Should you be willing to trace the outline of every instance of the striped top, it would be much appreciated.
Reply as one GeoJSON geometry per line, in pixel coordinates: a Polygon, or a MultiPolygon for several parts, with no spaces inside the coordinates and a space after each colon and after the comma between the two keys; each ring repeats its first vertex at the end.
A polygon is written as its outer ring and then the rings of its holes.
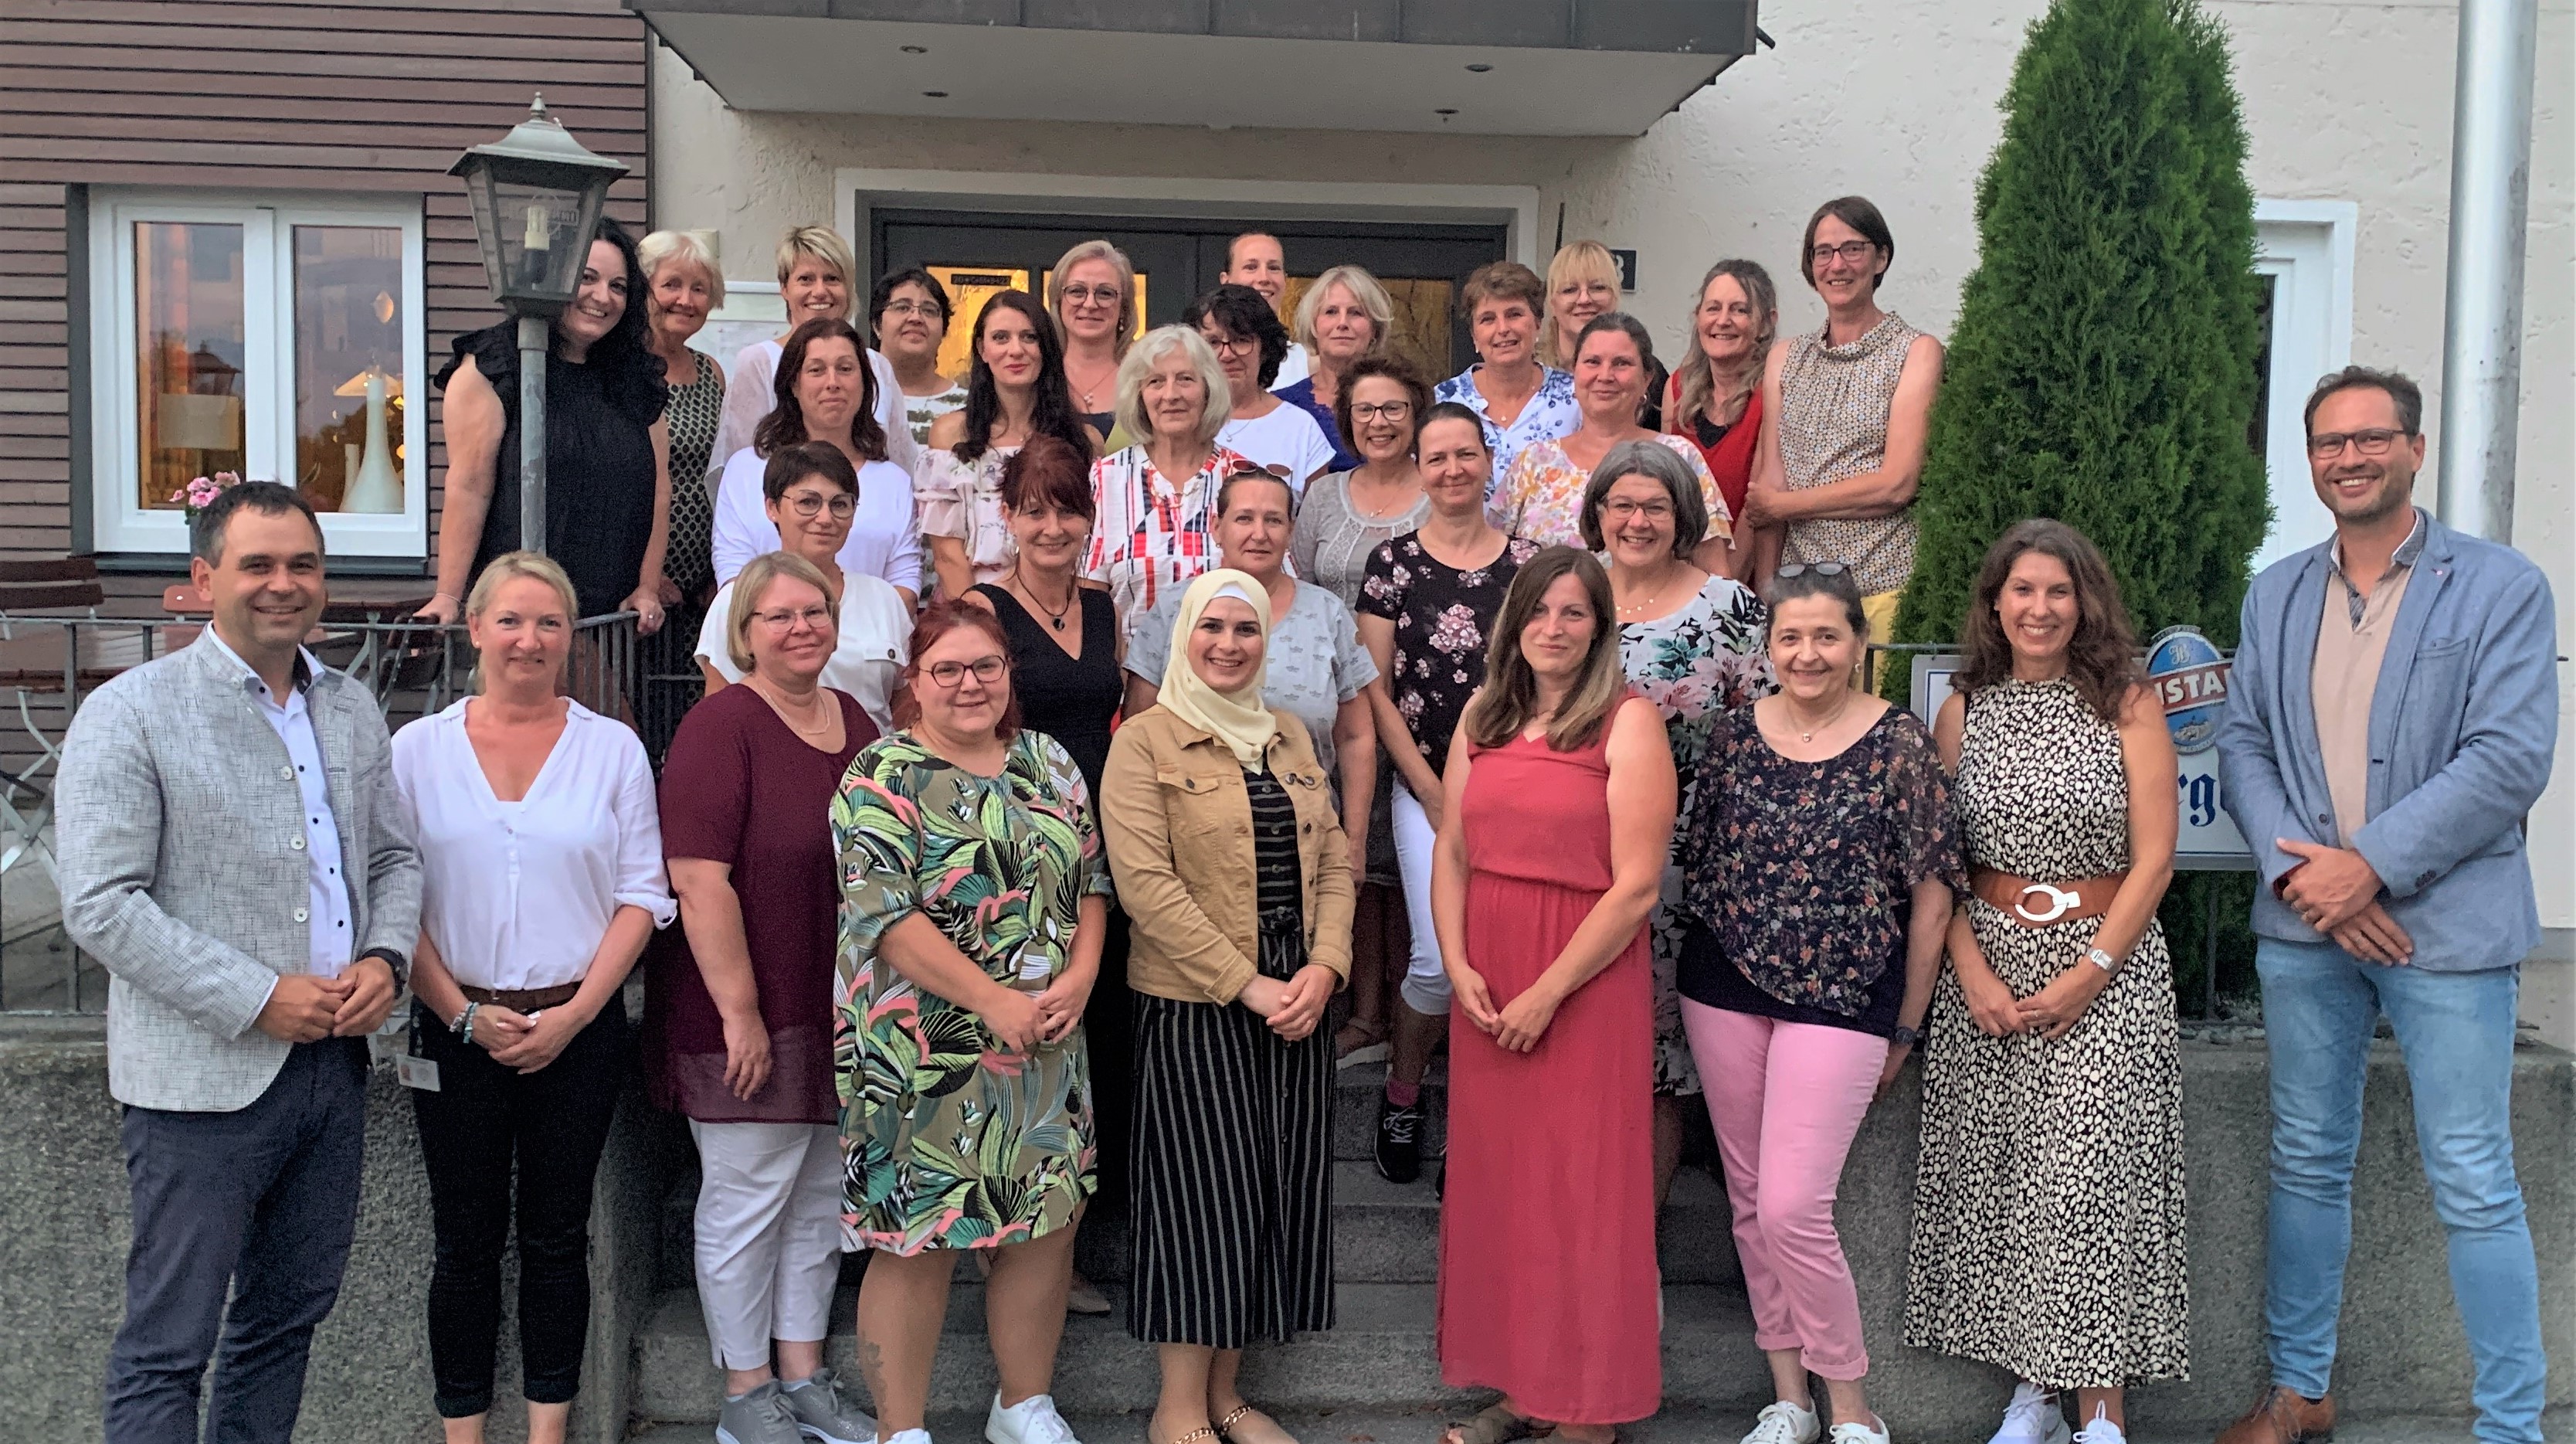
{"type": "MultiPolygon", "coordinates": [[[[1922,334],[1890,312],[1871,330],[1846,346],[1827,345],[1821,333],[1793,335],[1782,371],[1778,437],[1785,483],[1790,490],[1807,489],[1883,468],[1893,398],[1913,341],[1922,334]]],[[[1839,560],[1851,568],[1864,596],[1903,589],[1914,566],[1917,530],[1910,506],[1885,517],[1804,519],[1789,523],[1781,560],[1800,564],[1839,560]]]]}
{"type": "Polygon", "coordinates": [[[1298,848],[1298,823],[1293,804],[1277,780],[1269,772],[1246,769],[1245,779],[1253,829],[1259,925],[1262,932],[1286,931],[1302,936],[1302,879],[1298,848]]]}

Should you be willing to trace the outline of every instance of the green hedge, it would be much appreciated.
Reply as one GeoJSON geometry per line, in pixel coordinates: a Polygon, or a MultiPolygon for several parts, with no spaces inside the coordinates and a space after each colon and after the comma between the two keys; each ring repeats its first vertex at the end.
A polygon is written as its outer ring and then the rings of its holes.
{"type": "Polygon", "coordinates": [[[2141,633],[2184,622],[2232,645],[2249,562],[2269,523],[2265,469],[2250,440],[2260,343],[2251,192],[2242,172],[2247,148],[2222,29],[2190,0],[2059,0],[2030,29],[2005,99],[2006,128],[1977,189],[1980,265],[1965,283],[1916,510],[1922,533],[1918,563],[1895,629],[1901,641],[1955,640],[1983,552],[2007,526],[2030,516],[2055,516],[2087,532],[2107,553],[2141,633]]]}

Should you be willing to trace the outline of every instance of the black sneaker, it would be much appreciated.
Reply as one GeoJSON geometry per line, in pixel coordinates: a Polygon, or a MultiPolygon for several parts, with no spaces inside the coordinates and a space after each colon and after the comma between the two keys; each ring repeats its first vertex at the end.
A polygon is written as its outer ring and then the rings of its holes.
{"type": "Polygon", "coordinates": [[[1421,1166],[1421,1137],[1424,1115],[1421,1105],[1396,1106],[1382,1096],[1376,1124],[1375,1167],[1382,1177],[1396,1184],[1410,1184],[1418,1179],[1421,1166]]]}

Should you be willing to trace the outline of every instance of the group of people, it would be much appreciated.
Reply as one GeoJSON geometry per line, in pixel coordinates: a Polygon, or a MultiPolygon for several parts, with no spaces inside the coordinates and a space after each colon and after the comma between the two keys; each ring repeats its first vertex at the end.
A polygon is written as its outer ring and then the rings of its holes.
{"type": "MultiPolygon", "coordinates": [[[[920,1444],[955,1263],[977,1260],[999,1386],[985,1424],[991,1444],[1070,1444],[1051,1386],[1066,1311],[1111,1307],[1073,1263],[1087,1215],[1126,1223],[1125,1325],[1161,1363],[1148,1444],[1284,1444],[1239,1383],[1246,1348],[1334,1327],[1331,1117],[1336,1069],[1386,1060],[1374,1156],[1390,1180],[1421,1177],[1426,1069],[1449,1057],[1437,1341],[1447,1382],[1500,1395],[1445,1441],[1610,1440],[1662,1395],[1656,1227],[1694,1097],[1713,1124],[1756,1330],[1775,1388],[1747,1444],[1885,1444],[1833,1200],[1863,1118],[1919,1053],[1924,1111],[1902,1341],[2012,1371],[1998,1444],[2066,1444],[2120,1444],[2126,1386],[2188,1373],[2181,1065],[2161,901],[2177,840],[2176,753],[2109,564],[2068,525],[2025,520],[1993,543],[1962,625],[1955,693],[1929,724],[1876,695],[1868,659],[1902,592],[1940,345],[1879,306],[1895,243],[1875,207],[1849,196],[1816,211],[1798,258],[1827,322],[1783,339],[1768,273],[1743,259],[1710,268],[1669,376],[1598,245],[1478,269],[1462,289],[1478,363],[1435,386],[1397,352],[1386,290],[1356,266],[1324,270],[1283,323],[1280,243],[1248,234],[1182,324],[1142,329],[1132,268],[1102,241],[980,308],[963,381],[935,369],[949,298],[926,271],[885,277],[858,318],[849,248],[820,227],[791,232],[777,257],[790,328],[721,369],[686,346],[724,286],[701,240],[601,230],[548,371],[553,558],[515,547],[516,355],[505,328],[462,338],[446,375],[449,491],[432,615],[470,630],[479,689],[389,738],[365,691],[302,649],[322,606],[320,529],[291,488],[239,485],[194,517],[192,574],[215,608],[202,641],[96,692],[68,740],[59,801],[67,926],[114,976],[108,1026],[136,1214],[127,1314],[107,1367],[110,1441],[191,1439],[210,1356],[217,1438],[285,1438],[355,1222],[365,1050],[399,998],[437,1241],[428,1309],[435,1405],[453,1444],[484,1438],[512,1221],[530,1438],[560,1440],[583,1362],[590,1186],[630,1067],[696,1140],[695,1268],[730,1444],[920,1444]],[[633,731],[562,696],[581,616],[614,609],[694,629],[707,686],[654,774],[633,731]],[[856,1316],[866,1400],[822,1362],[844,1252],[867,1254],[856,1316]],[[642,967],[640,1030],[620,1000],[642,967]]],[[[2538,936],[2518,822],[2545,783],[2556,727],[2551,603],[2537,567],[2413,510],[2421,396],[2402,376],[2353,368],[2308,401],[2309,454],[2338,538],[2268,570],[2250,593],[2223,735],[2229,798],[2268,883],[2256,902],[2276,1119],[2268,1323],[2275,1385],[2224,1444],[2290,1444],[2326,1433],[2364,1047],[2382,1009],[2403,1043],[2477,1374],[2482,1440],[2537,1440],[2544,1359],[2506,1111],[2516,965],[2538,936]]]]}

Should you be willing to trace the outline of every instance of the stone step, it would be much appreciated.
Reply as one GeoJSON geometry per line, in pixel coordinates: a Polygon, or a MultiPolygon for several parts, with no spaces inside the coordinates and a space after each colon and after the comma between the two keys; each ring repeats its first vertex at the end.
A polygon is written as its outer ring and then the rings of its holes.
{"type": "MultiPolygon", "coordinates": [[[[1386,1067],[1380,1062],[1344,1068],[1337,1075],[1333,1117],[1334,1157],[1349,1161],[1368,1161],[1374,1159],[1375,1123],[1386,1080],[1386,1067]]],[[[1446,1060],[1436,1062],[1423,1087],[1422,1097],[1426,1116],[1422,1142],[1426,1174],[1433,1170],[1446,1145],[1446,1060]]]]}
{"type": "MultiPolygon", "coordinates": [[[[1266,1405],[1286,1410],[1438,1408],[1460,1398],[1441,1381],[1434,1344],[1435,1292],[1429,1283],[1340,1285],[1337,1327],[1284,1345],[1259,1345],[1248,1352],[1243,1372],[1244,1392],[1266,1405]]],[[[1755,1409],[1768,1398],[1768,1377],[1742,1293],[1712,1284],[1667,1284],[1664,1341],[1665,1399],[1676,1407],[1755,1409]]],[[[635,1419],[654,1424],[711,1423],[721,1403],[722,1375],[713,1363],[696,1293],[670,1290],[652,1307],[634,1345],[635,1419]]],[[[1112,1315],[1068,1318],[1054,1382],[1055,1397],[1068,1414],[1098,1414],[1150,1409],[1158,1388],[1154,1350],[1125,1333],[1123,1291],[1111,1285],[1112,1315]]],[[[933,1414],[980,1414],[997,1383],[984,1337],[984,1289],[962,1268],[952,1294],[931,1392],[933,1414]]],[[[845,1289],[836,1301],[825,1360],[855,1382],[854,1291],[845,1289]]]]}

